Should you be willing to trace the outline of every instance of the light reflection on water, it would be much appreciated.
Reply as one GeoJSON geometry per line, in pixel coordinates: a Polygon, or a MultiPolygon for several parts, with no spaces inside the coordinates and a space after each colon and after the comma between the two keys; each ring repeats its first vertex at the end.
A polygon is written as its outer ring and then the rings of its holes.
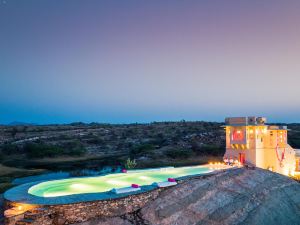
{"type": "Polygon", "coordinates": [[[121,167],[114,167],[107,166],[97,169],[82,169],[70,171],[62,171],[47,173],[41,174],[39,175],[17,178],[12,181],[12,184],[17,185],[33,182],[47,180],[52,180],[68,178],[72,177],[91,176],[95,176],[104,175],[110,173],[116,173],[121,172],[121,167]]]}
{"type": "Polygon", "coordinates": [[[119,188],[131,186],[133,184],[137,184],[141,186],[146,185],[150,185],[155,182],[159,182],[166,181],[170,178],[175,178],[192,175],[208,173],[214,170],[206,166],[194,166],[192,167],[185,167],[156,169],[142,170],[133,170],[128,173],[112,173],[102,176],[89,177],[77,178],[54,180],[50,181],[42,182],[29,188],[28,193],[36,196],[43,197],[53,197],[87,193],[93,193],[106,192],[111,190],[114,188],[119,188]]]}

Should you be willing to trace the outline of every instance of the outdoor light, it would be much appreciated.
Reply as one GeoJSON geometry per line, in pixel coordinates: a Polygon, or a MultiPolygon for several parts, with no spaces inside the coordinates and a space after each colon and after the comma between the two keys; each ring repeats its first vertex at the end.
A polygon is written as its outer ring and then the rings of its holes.
{"type": "Polygon", "coordinates": [[[265,127],[263,130],[264,135],[267,131],[267,129],[265,127]]]}

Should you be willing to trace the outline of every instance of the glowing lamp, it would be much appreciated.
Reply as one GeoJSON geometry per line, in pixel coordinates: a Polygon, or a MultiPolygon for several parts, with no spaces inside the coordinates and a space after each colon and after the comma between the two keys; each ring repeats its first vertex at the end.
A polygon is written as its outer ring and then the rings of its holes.
{"type": "Polygon", "coordinates": [[[267,129],[265,127],[263,130],[264,135],[267,131],[267,129]]]}

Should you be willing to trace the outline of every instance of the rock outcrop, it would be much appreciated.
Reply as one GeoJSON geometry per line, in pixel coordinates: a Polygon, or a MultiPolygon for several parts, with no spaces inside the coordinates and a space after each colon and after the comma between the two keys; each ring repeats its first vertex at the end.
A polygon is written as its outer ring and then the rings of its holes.
{"type": "Polygon", "coordinates": [[[173,225],[206,224],[210,225],[237,224],[275,224],[277,225],[300,224],[300,184],[287,177],[261,169],[250,169],[242,168],[227,171],[213,176],[192,179],[161,192],[159,196],[144,207],[133,213],[124,215],[120,217],[110,218],[80,223],[80,225],[121,225],[138,224],[161,225],[173,225]]]}
{"type": "Polygon", "coordinates": [[[4,201],[3,196],[4,195],[0,194],[0,224],[3,224],[4,222],[4,216],[3,214],[4,210],[3,203],[4,201]]]}

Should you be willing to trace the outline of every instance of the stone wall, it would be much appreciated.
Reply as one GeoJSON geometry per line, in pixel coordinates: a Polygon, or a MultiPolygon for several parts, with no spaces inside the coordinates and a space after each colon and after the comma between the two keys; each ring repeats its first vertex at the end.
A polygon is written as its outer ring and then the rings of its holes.
{"type": "MultiPolygon", "coordinates": [[[[26,224],[26,219],[31,221],[30,224],[33,225],[45,225],[56,224],[54,225],[70,224],[78,222],[83,222],[92,219],[96,218],[109,217],[120,216],[137,210],[143,207],[147,203],[157,198],[159,194],[162,189],[156,189],[154,190],[117,199],[85,202],[77,203],[73,204],[59,205],[43,206],[39,206],[26,212],[21,217],[25,219],[21,224],[26,224]]],[[[6,225],[11,225],[18,224],[15,219],[16,218],[11,217],[6,219],[6,225]]],[[[6,202],[6,209],[14,205],[14,203],[6,202]]]]}

